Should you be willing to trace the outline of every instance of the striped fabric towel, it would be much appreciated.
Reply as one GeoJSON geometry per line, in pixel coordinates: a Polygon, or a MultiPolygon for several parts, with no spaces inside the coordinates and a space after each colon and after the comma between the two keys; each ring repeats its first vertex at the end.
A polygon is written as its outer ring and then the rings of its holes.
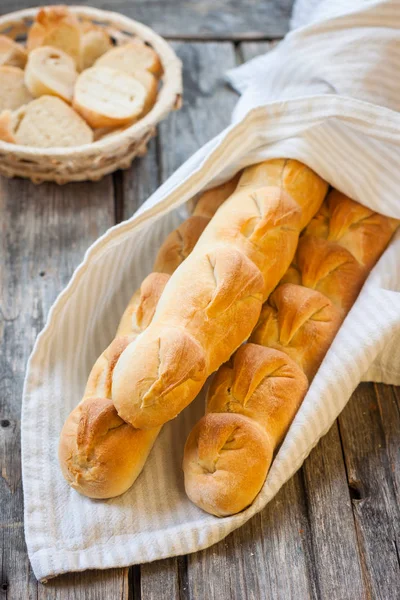
{"type": "Polygon", "coordinates": [[[400,0],[337,2],[298,1],[293,21],[304,26],[293,31],[273,52],[229,73],[230,82],[243,94],[234,115],[234,124],[197,152],[143,206],[130,220],[111,229],[90,248],[65,291],[58,298],[36,343],[27,368],[22,413],[23,480],[25,499],[25,530],[29,554],[36,577],[44,579],[66,571],[123,566],[195,551],[217,542],[263,508],[301,464],[314,445],[329,428],[362,378],[400,384],[400,232],[374,269],[328,353],[274,461],[264,487],[252,506],[238,515],[221,520],[204,513],[189,502],[184,493],[181,465],[183,447],[187,434],[203,412],[203,398],[199,398],[176,419],[165,426],[139,479],[130,491],[115,500],[95,501],[80,496],[65,484],[57,463],[58,437],[65,418],[80,399],[92,364],[114,335],[120,317],[131,294],[150,270],[160,240],[177,225],[184,212],[184,203],[204,187],[219,182],[246,165],[268,158],[291,157],[306,163],[337,188],[375,210],[400,218],[400,114],[399,41],[400,29],[400,0]]]}

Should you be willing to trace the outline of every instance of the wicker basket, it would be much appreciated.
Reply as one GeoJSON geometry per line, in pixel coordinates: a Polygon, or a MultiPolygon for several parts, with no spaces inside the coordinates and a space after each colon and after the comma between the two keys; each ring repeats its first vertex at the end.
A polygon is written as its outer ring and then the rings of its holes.
{"type": "MultiPolygon", "coordinates": [[[[105,27],[117,45],[135,36],[150,44],[159,55],[164,71],[161,88],[155,105],[145,117],[123,131],[88,144],[66,148],[37,148],[0,142],[0,173],[9,177],[19,176],[31,179],[35,183],[46,181],[53,181],[62,184],[72,181],[97,180],[117,169],[129,167],[134,157],[145,154],[147,142],[156,133],[156,124],[172,110],[180,107],[182,90],[181,63],[168,43],[151,29],[120,14],[81,6],[73,6],[69,9],[77,15],[105,27]]],[[[26,39],[26,34],[39,8],[32,8],[0,16],[0,34],[4,34],[19,41],[26,39]]]]}

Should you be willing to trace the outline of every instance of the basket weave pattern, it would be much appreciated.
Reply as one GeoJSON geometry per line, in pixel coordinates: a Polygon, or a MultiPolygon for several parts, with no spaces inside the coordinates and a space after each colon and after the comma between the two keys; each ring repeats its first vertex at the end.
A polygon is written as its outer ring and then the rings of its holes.
{"type": "MultiPolygon", "coordinates": [[[[76,15],[106,28],[117,44],[121,43],[135,36],[150,44],[160,57],[164,71],[161,88],[154,106],[146,116],[125,130],[92,143],[68,148],[37,148],[12,144],[0,140],[0,173],[9,177],[19,176],[31,179],[35,183],[46,181],[53,181],[62,184],[72,181],[97,180],[117,169],[129,167],[135,156],[141,156],[145,154],[148,141],[156,132],[156,125],[172,110],[180,108],[182,92],[182,64],[168,43],[151,29],[120,14],[81,6],[73,6],[68,8],[76,15]]],[[[0,33],[19,40],[26,38],[27,32],[39,8],[31,8],[0,17],[0,33]]]]}

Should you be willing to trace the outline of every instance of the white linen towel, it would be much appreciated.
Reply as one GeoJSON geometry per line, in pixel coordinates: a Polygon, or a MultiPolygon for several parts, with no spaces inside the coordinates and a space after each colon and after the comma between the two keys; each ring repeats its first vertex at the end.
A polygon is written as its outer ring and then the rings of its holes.
{"type": "Polygon", "coordinates": [[[181,468],[182,450],[188,433],[205,409],[201,397],[164,428],[141,475],[132,489],[119,498],[97,502],[81,496],[64,483],[57,461],[58,438],[65,418],[81,397],[91,365],[113,337],[126,302],[150,270],[159,242],[181,220],[183,204],[200,190],[226,178],[244,166],[266,158],[289,157],[305,162],[339,190],[377,211],[400,218],[400,118],[399,111],[400,95],[400,0],[338,2],[299,0],[294,10],[293,23],[307,25],[295,30],[272,52],[230,72],[229,80],[243,94],[234,113],[234,124],[196,153],[152,196],[130,220],[111,229],[89,249],[71,281],[51,309],[45,328],[38,338],[28,364],[22,408],[23,481],[25,500],[25,530],[29,556],[37,579],[44,579],[67,571],[123,566],[196,551],[218,541],[262,509],[299,467],[320,437],[327,431],[362,378],[400,385],[400,232],[376,266],[331,347],[273,463],[263,489],[251,507],[236,516],[220,519],[199,511],[185,496],[181,468]]]}

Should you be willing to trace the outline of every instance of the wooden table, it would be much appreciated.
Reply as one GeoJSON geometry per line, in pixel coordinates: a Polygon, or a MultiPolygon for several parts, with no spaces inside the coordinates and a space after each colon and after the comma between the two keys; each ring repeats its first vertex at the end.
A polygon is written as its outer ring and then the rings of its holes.
{"type": "MultiPolygon", "coordinates": [[[[118,10],[150,25],[172,42],[184,65],[184,107],[160,125],[157,138],[151,142],[147,156],[135,162],[129,171],[119,172],[96,183],[71,184],[63,187],[47,184],[37,187],[25,181],[0,179],[0,195],[2,223],[0,331],[2,346],[0,357],[0,530],[2,539],[0,597],[15,600],[35,599],[112,600],[209,600],[320,599],[335,600],[377,598],[385,600],[400,598],[400,395],[399,390],[385,385],[361,384],[338,420],[294,476],[262,513],[217,545],[196,554],[129,568],[65,575],[45,585],[36,583],[27,556],[23,531],[23,504],[20,459],[20,405],[25,366],[37,334],[42,328],[50,306],[69,279],[88,246],[110,226],[128,217],[184,160],[228,124],[237,96],[222,82],[221,75],[231,67],[269,49],[272,40],[281,38],[287,30],[292,0],[166,0],[116,0],[107,3],[90,1],[91,5],[118,10]]],[[[30,0],[2,0],[2,13],[31,5],[30,0]]]]}

